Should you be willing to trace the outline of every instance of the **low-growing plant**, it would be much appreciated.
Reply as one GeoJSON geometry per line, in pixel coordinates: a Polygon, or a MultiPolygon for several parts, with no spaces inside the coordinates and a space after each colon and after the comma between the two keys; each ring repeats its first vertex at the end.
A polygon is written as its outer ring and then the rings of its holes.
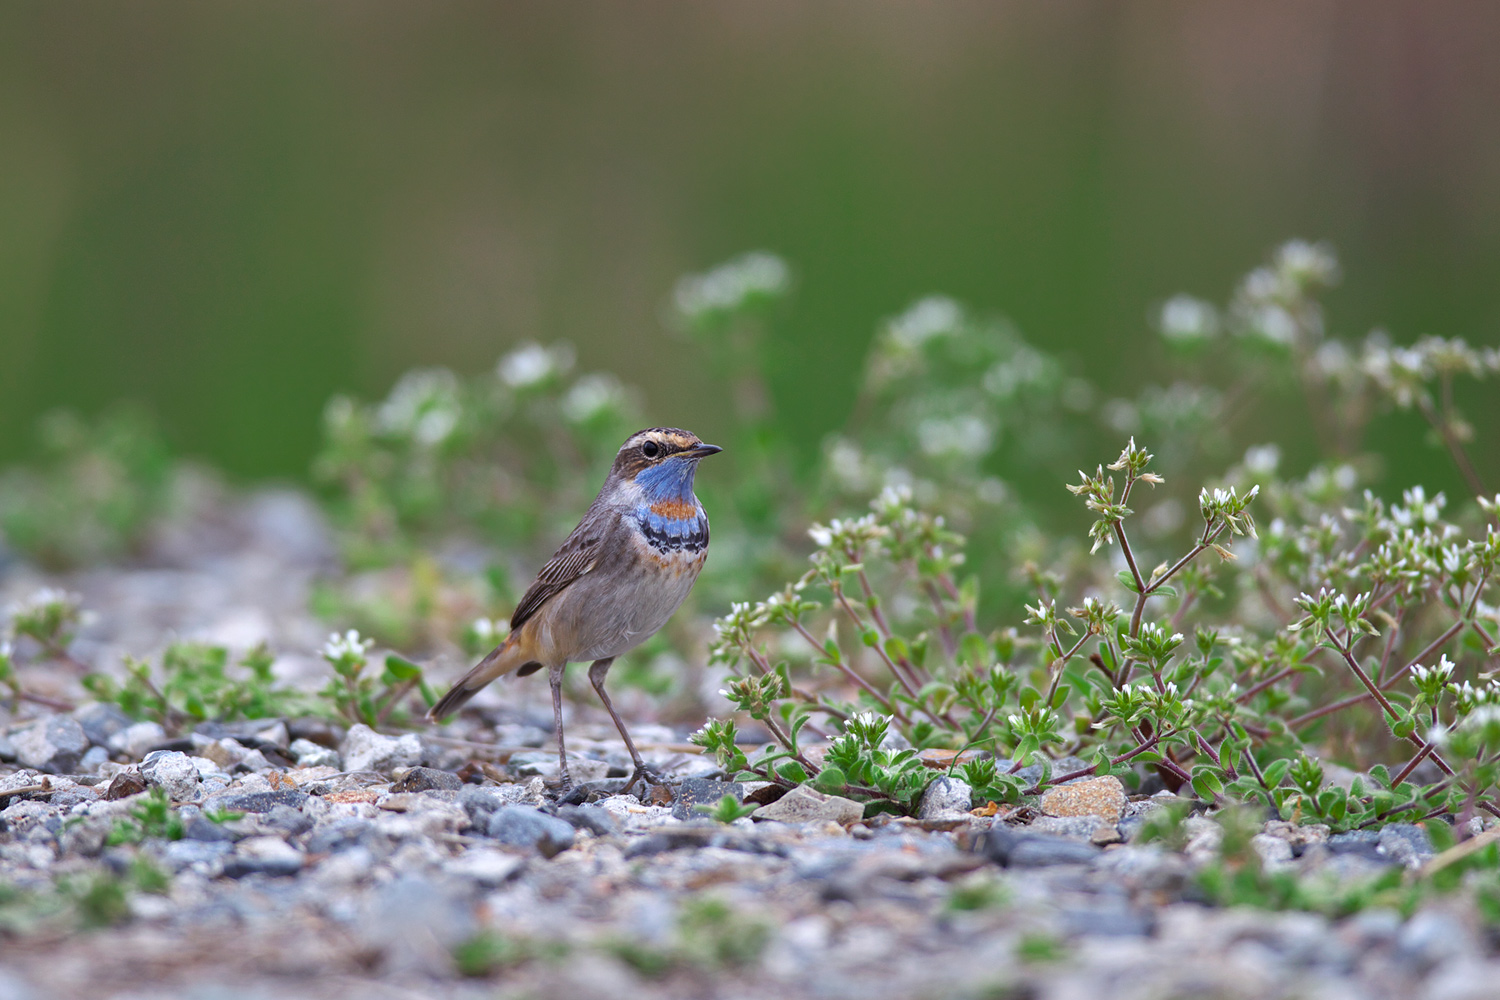
{"type": "MultiPolygon", "coordinates": [[[[1488,601],[1500,557],[1499,498],[1479,495],[1449,520],[1446,498],[1414,487],[1393,504],[1359,488],[1354,464],[1317,465],[1304,479],[1278,478],[1276,450],[1259,446],[1197,494],[1198,527],[1174,552],[1157,522],[1137,534],[1135,512],[1164,481],[1150,453],[1132,438],[1114,461],[1068,487],[1090,511],[1091,560],[1016,566],[1033,591],[1021,629],[982,626],[977,577],[968,571],[964,540],[908,488],[887,486],[864,515],[813,526],[812,569],[764,601],[739,603],[719,623],[710,658],[730,670],[723,692],[739,714],[762,726],[772,743],[758,753],[741,746],[735,719],[712,720],[694,736],[731,774],[789,785],[805,782],[908,811],[935,774],[915,751],[979,749],[994,756],[960,771],[988,799],[1011,801],[1071,777],[1112,774],[1136,788],[1146,779],[1212,803],[1260,802],[1288,818],[1344,828],[1500,811],[1493,788],[1500,773],[1500,690],[1485,667],[1496,656],[1500,614],[1488,601]],[[1025,782],[1019,772],[1041,757],[1084,756],[1087,765],[1025,782]],[[1324,761],[1337,753],[1365,770],[1349,782],[1328,782],[1324,761]],[[809,739],[828,743],[820,755],[808,753],[809,739]]],[[[1480,485],[1447,389],[1456,373],[1482,377],[1500,366],[1500,355],[1429,337],[1408,350],[1367,341],[1361,362],[1338,366],[1350,353],[1324,337],[1315,293],[1337,272],[1322,249],[1293,243],[1243,285],[1230,311],[1240,341],[1293,369],[1311,394],[1343,393],[1327,416],[1346,441],[1380,395],[1424,412],[1470,483],[1480,485]]]]}
{"type": "Polygon", "coordinates": [[[142,801],[130,808],[128,817],[119,818],[114,823],[107,838],[107,843],[111,846],[140,843],[148,839],[181,840],[185,834],[185,826],[177,810],[172,807],[171,801],[161,788],[153,788],[142,801]]]}
{"type": "Polygon", "coordinates": [[[321,696],[346,721],[376,727],[389,723],[399,725],[411,719],[406,703],[413,693],[419,693],[428,708],[436,703],[436,696],[428,684],[420,665],[393,654],[386,657],[383,670],[375,677],[369,673],[368,653],[374,642],[351,630],[342,635],[332,634],[325,645],[323,655],[335,674],[322,691],[321,696]]]}
{"type": "Polygon", "coordinates": [[[175,642],[162,653],[159,671],[147,660],[126,656],[124,681],[96,672],[83,677],[83,683],[99,700],[116,705],[132,718],[156,720],[172,731],[207,720],[223,721],[268,718],[299,714],[312,709],[309,697],[278,682],[272,672],[274,657],[264,644],[258,645],[238,661],[239,672],[230,672],[228,648],[200,642],[175,642]]]}
{"type": "Polygon", "coordinates": [[[695,810],[721,823],[729,824],[753,814],[758,807],[751,803],[742,803],[732,795],[725,794],[715,805],[695,805],[695,810]]]}

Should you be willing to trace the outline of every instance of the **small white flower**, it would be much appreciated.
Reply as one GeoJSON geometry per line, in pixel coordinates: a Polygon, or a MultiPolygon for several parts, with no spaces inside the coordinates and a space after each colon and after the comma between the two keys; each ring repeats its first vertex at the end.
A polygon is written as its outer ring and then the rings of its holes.
{"type": "Polygon", "coordinates": [[[335,632],[331,634],[323,650],[324,657],[332,661],[342,659],[347,656],[361,659],[374,645],[374,640],[362,638],[357,630],[350,629],[342,636],[335,632]]]}
{"type": "Polygon", "coordinates": [[[574,356],[571,346],[561,344],[548,348],[534,342],[526,342],[499,360],[497,373],[502,382],[513,389],[521,389],[537,385],[555,375],[563,374],[572,367],[574,356]]]}
{"type": "Polygon", "coordinates": [[[1170,341],[1183,344],[1204,341],[1213,338],[1219,331],[1219,319],[1217,311],[1211,304],[1188,295],[1182,294],[1169,299],[1161,308],[1158,320],[1158,327],[1163,337],[1170,341]]]}

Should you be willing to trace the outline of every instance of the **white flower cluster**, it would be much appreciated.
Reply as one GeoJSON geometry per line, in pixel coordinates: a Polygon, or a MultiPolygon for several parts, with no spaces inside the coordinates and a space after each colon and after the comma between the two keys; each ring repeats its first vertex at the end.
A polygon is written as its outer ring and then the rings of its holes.
{"type": "Polygon", "coordinates": [[[341,636],[336,632],[331,634],[322,651],[323,657],[331,662],[336,662],[346,658],[362,660],[374,644],[374,640],[362,638],[358,631],[351,629],[341,636]]]}
{"type": "MultiPolygon", "coordinates": [[[[374,426],[383,434],[408,437],[422,447],[434,447],[446,441],[458,426],[462,415],[462,406],[458,381],[451,371],[441,368],[412,370],[401,377],[386,398],[375,410],[374,426]]],[[[331,410],[324,419],[336,420],[338,416],[331,410]]]]}
{"type": "Polygon", "coordinates": [[[1163,337],[1170,342],[1185,345],[1207,341],[1217,336],[1220,330],[1220,322],[1217,310],[1211,303],[1180,293],[1163,304],[1157,318],[1157,326],[1163,337]]]}
{"type": "Polygon", "coordinates": [[[631,402],[629,393],[619,380],[608,374],[591,374],[579,378],[560,401],[560,409],[565,419],[574,424],[584,424],[611,413],[622,413],[630,409],[631,402]]]}
{"type": "Polygon", "coordinates": [[[501,358],[497,365],[497,375],[501,382],[513,390],[527,389],[565,375],[572,369],[576,356],[571,345],[561,343],[546,347],[534,342],[526,342],[501,358]]]}
{"type": "Polygon", "coordinates": [[[698,321],[712,314],[732,311],[743,307],[753,298],[774,298],[785,294],[791,286],[791,270],[784,260],[768,251],[754,251],[742,255],[701,274],[684,276],[674,289],[673,302],[678,313],[689,321],[698,321]]]}

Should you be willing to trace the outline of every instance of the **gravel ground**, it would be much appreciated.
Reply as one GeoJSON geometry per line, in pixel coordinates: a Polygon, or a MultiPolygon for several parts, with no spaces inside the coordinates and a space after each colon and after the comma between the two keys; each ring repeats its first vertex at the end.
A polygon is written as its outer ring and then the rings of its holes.
{"type": "MultiPolygon", "coordinates": [[[[916,818],[859,819],[846,801],[802,793],[762,805],[753,818],[720,825],[691,808],[729,794],[758,801],[767,790],[719,781],[711,762],[680,749],[687,732],[633,726],[667,785],[639,796],[619,794],[628,760],[601,712],[573,706],[568,737],[582,791],[560,804],[546,782],[555,767],[544,685],[515,684],[486,695],[480,711],[445,732],[394,735],[294,718],[202,728],[177,738],[98,704],[55,715],[24,705],[0,731],[0,998],[662,997],[1073,998],[1479,998],[1500,995],[1495,932],[1461,893],[1408,916],[1373,908],[1336,921],[1309,913],[1214,909],[1194,900],[1193,870],[1215,858],[1221,827],[1206,817],[1188,819],[1181,851],[1138,842],[1144,820],[1167,796],[1127,799],[1112,778],[1078,782],[1033,808],[982,815],[960,781],[936,782],[916,818]],[[171,878],[160,892],[129,892],[125,921],[90,931],[17,899],[55,899],[58,879],[77,887],[106,872],[131,880],[144,858],[171,878]],[[183,836],[109,846],[109,832],[152,794],[171,797],[183,836]]],[[[44,582],[79,592],[94,615],[74,646],[75,657],[107,669],[181,636],[245,647],[265,638],[285,652],[276,669],[290,679],[318,677],[317,649],[328,630],[307,613],[310,583],[330,566],[330,545],[312,507],[293,493],[262,494],[163,535],[145,568],[99,570],[45,582],[18,563],[0,564],[0,601],[17,600],[44,582]]],[[[1428,862],[1433,850],[1419,827],[1330,836],[1327,829],[1268,822],[1252,844],[1266,866],[1348,880],[1428,862]]],[[[77,699],[77,677],[54,665],[22,673],[31,690],[77,699]]]]}

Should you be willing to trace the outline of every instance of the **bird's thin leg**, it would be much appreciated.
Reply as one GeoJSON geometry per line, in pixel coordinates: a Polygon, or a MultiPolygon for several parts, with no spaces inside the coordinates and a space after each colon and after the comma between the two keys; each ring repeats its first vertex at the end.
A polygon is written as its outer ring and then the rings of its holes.
{"type": "Polygon", "coordinates": [[[567,767],[562,706],[562,689],[563,673],[567,663],[549,668],[548,677],[551,689],[558,746],[559,765],[558,770],[558,779],[560,787],[564,791],[570,788],[572,784],[567,767]]]}
{"type": "Polygon", "coordinates": [[[634,772],[626,786],[622,789],[622,793],[627,793],[638,781],[647,780],[653,777],[636,748],[621,718],[615,709],[604,685],[606,675],[613,661],[612,657],[596,661],[590,667],[589,678],[620,734],[634,765],[634,772]]]}

